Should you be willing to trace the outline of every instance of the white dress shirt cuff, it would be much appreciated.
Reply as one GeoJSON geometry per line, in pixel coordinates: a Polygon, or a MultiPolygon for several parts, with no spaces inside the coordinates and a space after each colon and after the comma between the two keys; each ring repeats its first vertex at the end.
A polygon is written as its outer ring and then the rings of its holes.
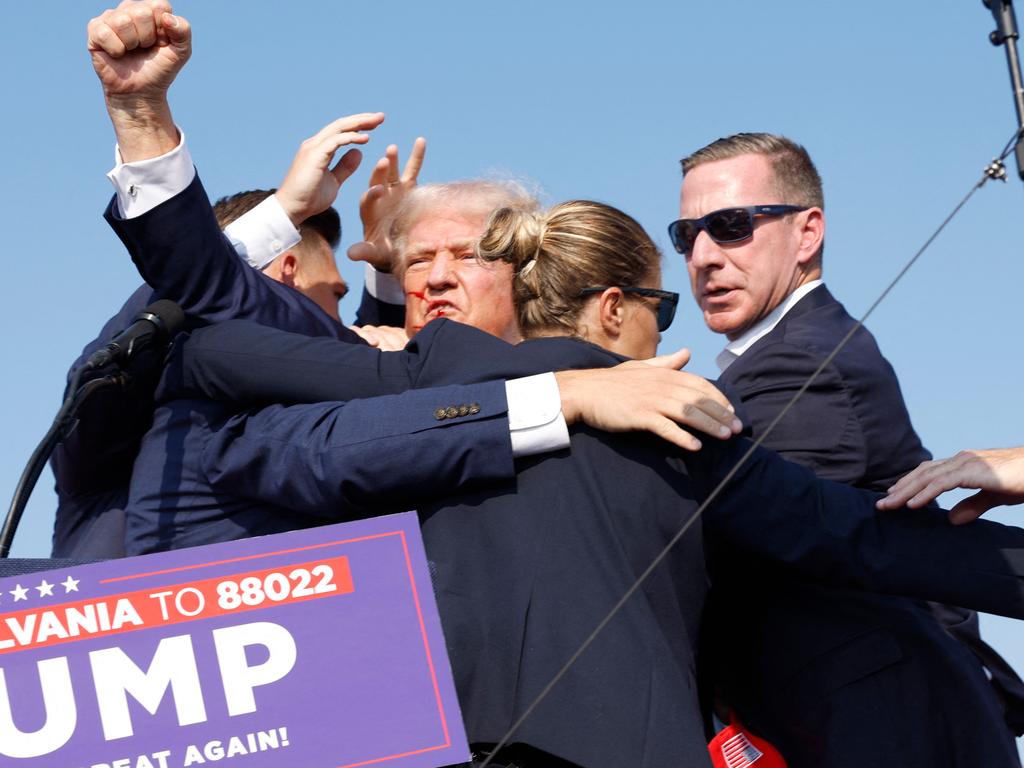
{"type": "Polygon", "coordinates": [[[394,275],[378,271],[367,262],[365,270],[365,289],[371,296],[379,301],[390,304],[405,305],[405,295],[401,283],[394,275]]]}
{"type": "Polygon", "coordinates": [[[554,373],[545,373],[506,381],[506,389],[513,456],[520,457],[568,448],[570,444],[568,429],[561,408],[561,399],[554,373]]]}
{"type": "Polygon", "coordinates": [[[186,144],[184,132],[179,128],[180,141],[176,148],[161,156],[131,163],[123,163],[119,148],[115,148],[115,166],[107,175],[115,190],[119,215],[126,219],[138,217],[178,194],[188,187],[195,177],[195,168],[186,144]]]}
{"type": "Polygon", "coordinates": [[[294,226],[275,195],[271,195],[227,226],[224,231],[238,255],[256,269],[263,269],[278,257],[299,243],[301,239],[298,229],[294,226]]]}

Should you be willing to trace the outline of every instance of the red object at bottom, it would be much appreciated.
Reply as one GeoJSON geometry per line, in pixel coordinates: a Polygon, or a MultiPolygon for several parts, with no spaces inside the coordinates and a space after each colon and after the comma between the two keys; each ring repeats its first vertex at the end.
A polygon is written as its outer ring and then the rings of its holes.
{"type": "Polygon", "coordinates": [[[713,768],[746,768],[750,766],[757,768],[787,768],[786,763],[779,752],[768,742],[750,733],[734,716],[731,724],[727,726],[712,739],[708,746],[713,768]]]}

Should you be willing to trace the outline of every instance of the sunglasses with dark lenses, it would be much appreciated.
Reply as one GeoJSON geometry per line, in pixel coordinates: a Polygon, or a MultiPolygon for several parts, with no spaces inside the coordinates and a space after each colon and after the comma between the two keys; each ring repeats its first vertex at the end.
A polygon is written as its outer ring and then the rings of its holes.
{"type": "MultiPolygon", "coordinates": [[[[679,298],[679,293],[657,289],[634,287],[619,287],[625,293],[633,294],[658,300],[656,311],[657,319],[657,330],[664,333],[671,325],[674,318],[679,298]]],[[[584,289],[579,293],[580,297],[587,295],[602,293],[611,286],[595,286],[584,289]]]]}
{"type": "Polygon", "coordinates": [[[682,219],[672,222],[667,229],[673,245],[678,253],[689,256],[700,231],[705,231],[713,241],[719,244],[726,244],[740,242],[752,237],[754,228],[754,218],[758,216],[781,216],[789,213],[807,210],[807,206],[783,205],[757,205],[716,210],[698,219],[682,219]]]}

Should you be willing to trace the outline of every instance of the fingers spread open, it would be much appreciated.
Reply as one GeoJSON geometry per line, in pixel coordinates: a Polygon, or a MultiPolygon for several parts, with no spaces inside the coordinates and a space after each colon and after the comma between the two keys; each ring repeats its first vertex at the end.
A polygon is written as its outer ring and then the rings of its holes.
{"type": "Polygon", "coordinates": [[[376,187],[381,187],[387,183],[387,177],[389,164],[386,156],[378,159],[371,172],[368,183],[368,188],[372,189],[376,187]]]}
{"type": "Polygon", "coordinates": [[[418,137],[414,142],[413,147],[402,174],[401,180],[404,182],[416,182],[424,161],[426,146],[426,140],[422,137],[418,137]]]}
{"type": "Polygon", "coordinates": [[[343,184],[355,171],[360,165],[362,158],[362,153],[360,150],[353,148],[344,153],[335,165],[330,171],[339,185],[343,184]]]}
{"type": "Polygon", "coordinates": [[[338,118],[329,123],[307,141],[317,143],[333,135],[344,132],[364,130],[369,130],[376,127],[382,123],[385,117],[384,113],[378,112],[374,113],[361,113],[338,118]]]}
{"type": "Polygon", "coordinates": [[[387,183],[399,183],[399,168],[398,149],[397,145],[391,144],[386,149],[385,156],[387,160],[387,183]]]}

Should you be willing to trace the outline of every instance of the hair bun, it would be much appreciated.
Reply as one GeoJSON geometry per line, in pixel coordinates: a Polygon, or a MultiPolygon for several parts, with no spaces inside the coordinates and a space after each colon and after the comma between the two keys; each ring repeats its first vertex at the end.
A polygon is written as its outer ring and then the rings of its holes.
{"type": "Polygon", "coordinates": [[[488,261],[502,261],[511,264],[518,276],[524,276],[532,270],[542,249],[545,230],[546,216],[538,212],[510,207],[504,207],[494,212],[489,219],[485,232],[478,244],[478,253],[481,258],[488,261]]]}

